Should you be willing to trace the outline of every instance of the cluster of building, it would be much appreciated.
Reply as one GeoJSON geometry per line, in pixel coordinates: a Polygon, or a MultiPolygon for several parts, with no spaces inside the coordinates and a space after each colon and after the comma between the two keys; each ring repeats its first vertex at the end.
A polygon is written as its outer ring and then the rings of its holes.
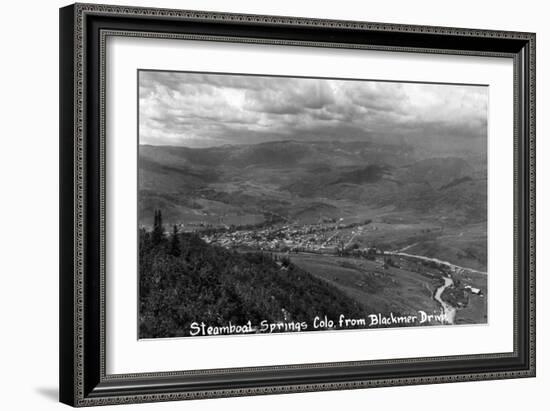
{"type": "Polygon", "coordinates": [[[206,231],[198,233],[205,242],[220,245],[227,248],[248,248],[260,250],[285,252],[286,251],[309,252],[335,252],[346,244],[343,237],[350,236],[349,225],[345,226],[337,224],[290,225],[272,226],[261,229],[249,229],[223,230],[211,232],[206,231]]]}

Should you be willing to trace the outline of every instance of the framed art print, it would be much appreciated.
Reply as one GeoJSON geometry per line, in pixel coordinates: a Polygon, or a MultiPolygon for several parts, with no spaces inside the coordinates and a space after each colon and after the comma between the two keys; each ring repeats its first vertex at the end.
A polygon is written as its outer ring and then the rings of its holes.
{"type": "Polygon", "coordinates": [[[535,172],[535,34],[527,33],[80,4],[60,9],[61,149],[60,401],[78,406],[525,377],[535,376],[535,172]]]}

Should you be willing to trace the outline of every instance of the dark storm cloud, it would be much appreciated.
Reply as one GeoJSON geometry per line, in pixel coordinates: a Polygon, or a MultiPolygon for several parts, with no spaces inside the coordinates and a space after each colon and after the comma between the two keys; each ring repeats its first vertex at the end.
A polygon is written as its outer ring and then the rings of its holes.
{"type": "Polygon", "coordinates": [[[487,87],[465,86],[294,78],[141,71],[139,81],[140,115],[140,143],[201,146],[252,143],[282,139],[369,139],[376,135],[391,136],[412,143],[438,138],[440,143],[450,139],[485,139],[487,130],[487,87]]]}

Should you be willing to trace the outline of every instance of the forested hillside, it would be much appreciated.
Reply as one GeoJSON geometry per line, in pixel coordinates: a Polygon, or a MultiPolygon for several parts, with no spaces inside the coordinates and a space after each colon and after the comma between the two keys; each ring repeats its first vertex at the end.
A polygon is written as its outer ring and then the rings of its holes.
{"type": "MultiPolygon", "coordinates": [[[[359,305],[340,291],[284,259],[278,260],[265,253],[239,253],[216,246],[207,244],[194,234],[174,232],[168,237],[158,228],[150,232],[140,230],[139,264],[140,274],[140,305],[139,330],[140,338],[188,336],[192,321],[203,322],[211,326],[224,326],[231,322],[235,324],[243,324],[250,321],[255,325],[264,319],[270,322],[285,321],[310,322],[316,316],[327,316],[336,318],[341,314],[352,316],[364,315],[370,308],[359,305]]],[[[154,215],[158,226],[160,216],[154,215]]]]}

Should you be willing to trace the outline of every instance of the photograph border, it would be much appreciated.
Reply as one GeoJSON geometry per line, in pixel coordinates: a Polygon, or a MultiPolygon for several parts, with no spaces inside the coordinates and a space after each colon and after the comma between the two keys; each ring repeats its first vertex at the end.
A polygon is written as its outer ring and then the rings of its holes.
{"type": "Polygon", "coordinates": [[[75,406],[83,406],[358,388],[528,377],[535,377],[535,33],[528,33],[344,21],[101,5],[76,4],[60,9],[60,401],[75,406]],[[272,366],[190,371],[107,375],[105,371],[105,100],[106,77],[105,60],[106,40],[108,36],[181,39],[226,42],[357,49],[513,58],[514,64],[514,352],[503,353],[422,358],[272,366]]]}
{"type": "MultiPolygon", "coordinates": [[[[231,76],[261,78],[321,80],[331,80],[345,82],[391,83],[396,84],[414,84],[444,86],[468,86],[489,88],[489,84],[483,83],[447,82],[430,81],[408,80],[396,80],[367,78],[323,76],[313,76],[282,74],[266,74],[235,72],[221,72],[189,70],[181,70],[137,68],[136,89],[139,97],[140,83],[140,73],[158,73],[185,74],[215,76],[231,76]]],[[[137,121],[136,134],[138,174],[136,187],[137,197],[137,202],[136,227],[140,227],[139,221],[140,181],[139,171],[140,157],[139,146],[140,148],[140,103],[138,97],[137,108],[137,121]]],[[[140,279],[138,274],[136,281],[138,285],[138,290],[136,323],[138,324],[137,339],[141,341],[163,339],[174,339],[187,338],[190,336],[160,337],[140,337],[139,332],[139,305],[141,300],[139,283],[140,279]]],[[[113,33],[106,31],[104,42],[106,48],[106,41],[109,36],[120,36],[124,37],[126,33],[117,32],[113,33]]],[[[367,328],[358,328],[349,330],[316,330],[326,332],[359,331],[363,331],[367,328]]],[[[217,335],[199,336],[193,338],[210,338],[214,337],[223,338],[229,335],[217,335]]],[[[487,317],[485,322],[475,323],[475,325],[489,325],[489,320],[487,317]]],[[[294,334],[296,331],[283,331],[276,334],[294,334]]],[[[102,280],[104,285],[106,283],[105,276],[105,272],[102,272],[102,280]]],[[[246,337],[257,336],[259,334],[241,334],[246,337]]],[[[102,133],[101,138],[104,146],[106,136],[102,133]]],[[[102,158],[102,168],[106,169],[104,157],[102,158]]],[[[467,324],[452,324],[455,326],[467,326],[467,324]]],[[[448,326],[442,324],[430,325],[433,326],[448,326]]],[[[424,327],[421,325],[416,325],[410,327],[424,327]]],[[[102,93],[105,93],[106,89],[102,88],[102,93]]],[[[102,105],[104,96],[106,94],[102,94],[102,105]]],[[[488,144],[488,138],[486,138],[486,147],[488,144]]],[[[102,111],[102,114],[106,117],[106,113],[102,111]]],[[[106,68],[106,63],[101,66],[106,68]]],[[[105,292],[105,286],[101,289],[105,292]]],[[[488,305],[486,312],[488,315],[488,305]]],[[[106,368],[104,359],[104,367],[106,368]]]]}

